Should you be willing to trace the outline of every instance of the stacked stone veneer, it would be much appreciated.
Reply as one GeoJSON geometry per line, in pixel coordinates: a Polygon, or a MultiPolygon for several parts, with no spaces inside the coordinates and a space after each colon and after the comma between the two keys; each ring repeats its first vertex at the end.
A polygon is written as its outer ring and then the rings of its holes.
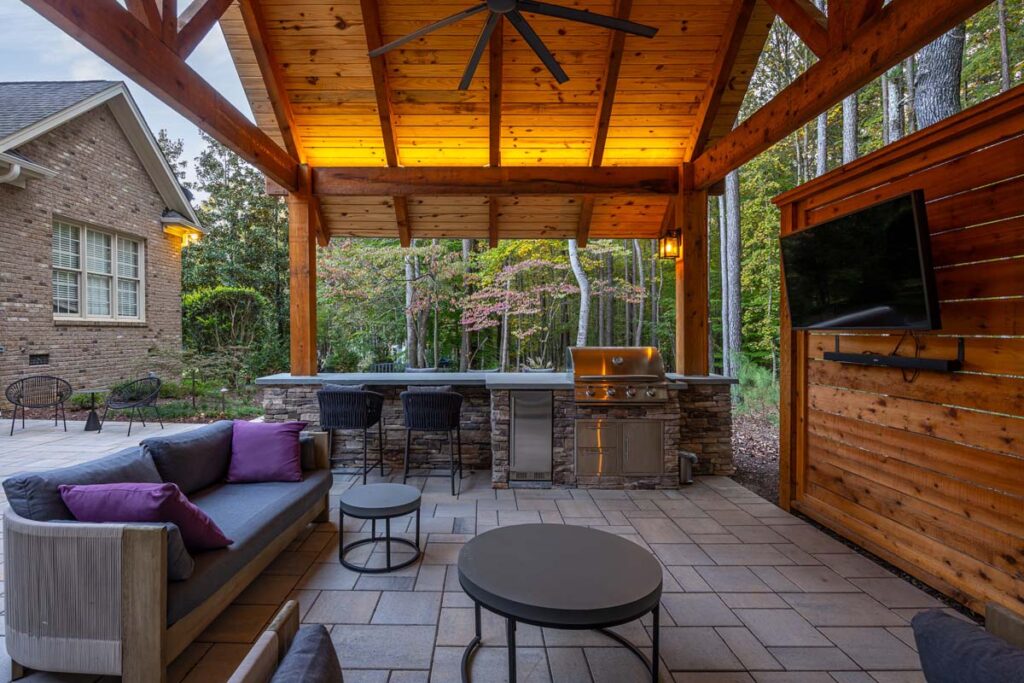
{"type": "MultiPolygon", "coordinates": [[[[734,472],[731,443],[732,430],[730,388],[726,383],[690,384],[687,389],[670,392],[670,401],[664,404],[637,406],[595,406],[577,405],[571,390],[553,391],[553,484],[557,486],[572,486],[622,488],[674,487],[678,485],[680,451],[696,453],[699,460],[694,473],[728,475],[734,472]],[[575,423],[576,419],[603,419],[624,420],[639,419],[664,421],[664,468],[662,476],[577,477],[575,473],[575,423]]],[[[508,487],[509,478],[510,391],[491,391],[492,480],[495,487],[508,487]]]]}
{"type": "MultiPolygon", "coordinates": [[[[489,391],[485,387],[459,386],[454,389],[464,397],[461,420],[461,442],[464,467],[472,469],[489,469],[491,465],[491,439],[490,400],[489,391]]],[[[308,422],[311,428],[319,428],[319,408],[316,395],[319,385],[268,385],[263,389],[263,406],[267,421],[301,420],[308,422]]],[[[375,386],[369,388],[385,396],[382,414],[384,428],[384,464],[401,468],[406,438],[400,394],[406,386],[375,386]]],[[[446,432],[413,432],[410,454],[410,468],[428,461],[433,466],[447,465],[449,457],[446,432]]],[[[354,466],[362,462],[363,445],[362,430],[335,430],[333,436],[332,458],[336,466],[354,466]]],[[[378,443],[376,425],[369,433],[368,447],[370,461],[376,459],[378,443]]]]}

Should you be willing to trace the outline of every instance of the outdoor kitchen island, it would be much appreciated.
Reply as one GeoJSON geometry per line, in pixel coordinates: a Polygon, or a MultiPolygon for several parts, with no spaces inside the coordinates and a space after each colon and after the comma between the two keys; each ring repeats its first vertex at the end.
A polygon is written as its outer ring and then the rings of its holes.
{"type": "MultiPolygon", "coordinates": [[[[461,415],[461,440],[463,461],[469,477],[490,476],[493,487],[542,486],[625,488],[673,488],[679,486],[680,456],[691,453],[697,456],[694,474],[732,474],[730,391],[733,380],[717,376],[687,377],[671,374],[664,375],[665,399],[653,402],[617,403],[577,401],[578,385],[571,373],[398,372],[394,373],[327,373],[305,377],[280,374],[259,378],[266,421],[303,420],[313,429],[319,429],[319,408],[316,393],[323,384],[359,385],[383,395],[384,462],[394,472],[401,472],[405,441],[400,394],[409,386],[449,386],[464,397],[461,415]]],[[[428,461],[435,466],[448,465],[446,434],[414,432],[410,457],[411,468],[428,461]]],[[[335,467],[352,467],[362,462],[363,436],[362,430],[335,430],[333,437],[332,461],[335,467]]],[[[370,459],[377,457],[377,428],[368,434],[370,459]]]]}

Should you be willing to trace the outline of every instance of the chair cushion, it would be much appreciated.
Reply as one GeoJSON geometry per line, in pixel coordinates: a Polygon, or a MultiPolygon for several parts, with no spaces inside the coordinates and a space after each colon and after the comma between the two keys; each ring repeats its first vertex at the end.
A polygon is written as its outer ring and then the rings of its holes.
{"type": "Polygon", "coordinates": [[[234,420],[231,456],[226,482],[234,483],[286,481],[295,482],[302,480],[301,451],[298,434],[306,427],[306,422],[262,423],[234,420]]]}
{"type": "Polygon", "coordinates": [[[229,580],[300,517],[321,502],[333,483],[330,470],[305,471],[303,481],[236,484],[222,484],[197,493],[190,498],[201,509],[235,542],[227,548],[198,554],[194,558],[196,567],[191,579],[168,585],[167,608],[167,624],[171,625],[190,612],[229,580]]]}
{"type": "Polygon", "coordinates": [[[326,628],[321,624],[300,626],[296,635],[284,658],[283,657],[270,683],[291,683],[299,680],[305,683],[344,683],[341,668],[334,646],[326,628]]]}
{"type": "Polygon", "coordinates": [[[406,388],[408,392],[416,393],[439,392],[453,392],[453,385],[411,385],[406,388]]]}
{"type": "Polygon", "coordinates": [[[321,390],[332,391],[352,392],[359,391],[366,391],[366,384],[343,385],[330,383],[324,383],[321,390]]]}
{"type": "Polygon", "coordinates": [[[223,481],[227,472],[231,455],[231,443],[233,428],[232,421],[223,420],[192,430],[169,436],[152,437],[141,442],[141,446],[151,457],[163,481],[176,484],[187,495],[223,481]]]}
{"type": "Polygon", "coordinates": [[[928,610],[917,614],[911,621],[924,675],[927,683],[1020,683],[1024,678],[1024,651],[987,632],[981,627],[958,618],[939,610],[928,610]]]}
{"type": "Polygon", "coordinates": [[[71,520],[75,517],[62,500],[58,487],[62,484],[81,485],[127,482],[161,483],[161,477],[150,456],[137,447],[134,447],[94,460],[67,467],[41,472],[34,472],[14,475],[4,480],[3,485],[9,504],[19,516],[36,521],[71,520]]]}
{"type": "Polygon", "coordinates": [[[108,522],[171,522],[179,528],[185,547],[191,552],[202,552],[226,547],[232,542],[205,513],[187,499],[175,483],[148,484],[126,483],[90,485],[61,485],[59,489],[63,500],[77,520],[85,522],[103,523],[108,522]]]}

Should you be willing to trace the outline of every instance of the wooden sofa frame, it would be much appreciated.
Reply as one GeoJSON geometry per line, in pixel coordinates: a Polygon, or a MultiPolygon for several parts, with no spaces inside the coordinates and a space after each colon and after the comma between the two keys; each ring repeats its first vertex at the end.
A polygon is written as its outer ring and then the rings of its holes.
{"type": "MultiPolygon", "coordinates": [[[[72,522],[38,522],[20,517],[7,507],[4,519],[4,546],[7,562],[7,645],[12,654],[12,679],[17,680],[32,666],[46,661],[45,670],[121,676],[124,683],[164,683],[167,667],[310,523],[328,520],[329,498],[326,494],[322,503],[308,510],[208,599],[174,624],[167,627],[167,532],[163,526],[128,524],[95,524],[72,522]],[[29,651],[29,660],[18,662],[16,656],[29,651]],[[11,563],[10,558],[20,556],[28,561],[11,563]],[[41,604],[49,607],[46,614],[38,614],[41,604]],[[55,629],[59,635],[45,635],[55,629]]],[[[329,469],[326,433],[314,433],[315,469],[329,469]]]]}

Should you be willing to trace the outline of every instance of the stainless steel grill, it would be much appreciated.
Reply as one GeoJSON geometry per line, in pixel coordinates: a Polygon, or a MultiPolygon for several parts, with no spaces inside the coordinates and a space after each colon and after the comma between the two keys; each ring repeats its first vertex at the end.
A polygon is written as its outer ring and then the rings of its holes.
{"type": "Polygon", "coordinates": [[[653,347],[571,347],[569,351],[575,389],[575,399],[577,403],[605,404],[636,404],[665,402],[668,398],[667,381],[663,362],[658,350],[653,347]]]}

